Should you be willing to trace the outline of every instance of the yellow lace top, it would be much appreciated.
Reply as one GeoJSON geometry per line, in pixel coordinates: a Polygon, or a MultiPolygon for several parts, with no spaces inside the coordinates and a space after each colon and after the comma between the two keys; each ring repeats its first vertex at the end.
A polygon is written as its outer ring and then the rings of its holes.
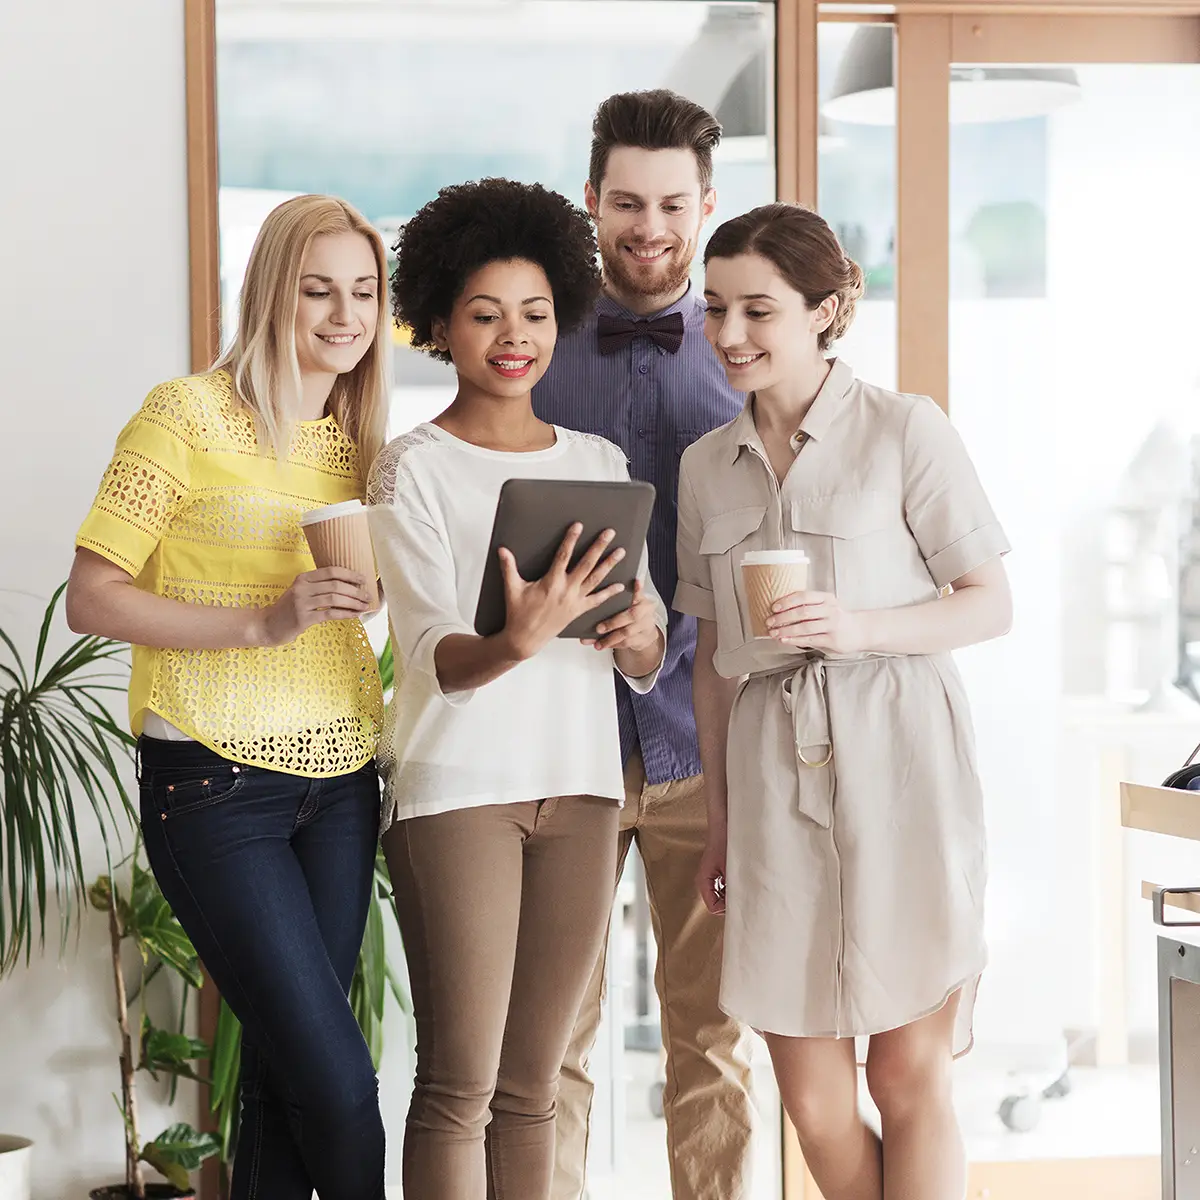
{"type": "MultiPolygon", "coordinates": [[[[188,603],[259,608],[273,603],[299,573],[315,568],[298,520],[305,510],[364,496],[355,447],[332,417],[299,424],[287,462],[261,455],[250,413],[235,407],[231,377],[224,371],[161,383],[123,430],[95,501],[75,542],[121,566],[148,592],[188,603]]],[[[129,704],[132,730],[140,734],[145,710],[152,710],[186,734],[231,760],[318,779],[353,771],[373,757],[382,720],[382,691],[374,654],[358,619],[316,624],[287,646],[222,650],[180,650],[134,647],[129,704]]]]}

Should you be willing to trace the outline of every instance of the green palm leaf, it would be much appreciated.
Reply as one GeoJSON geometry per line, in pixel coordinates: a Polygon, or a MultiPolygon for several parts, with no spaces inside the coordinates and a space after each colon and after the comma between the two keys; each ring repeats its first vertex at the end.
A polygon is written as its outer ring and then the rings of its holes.
{"type": "Polygon", "coordinates": [[[350,1004],[366,1041],[374,1065],[378,1069],[383,1047],[383,1024],[386,993],[386,965],[382,911],[377,897],[373,896],[369,909],[363,944],[357,963],[350,991],[350,1004]]]}
{"type": "Polygon", "coordinates": [[[57,907],[60,949],[65,946],[86,888],[80,841],[80,813],[89,814],[99,827],[107,857],[112,836],[126,827],[134,810],[120,773],[133,741],[116,723],[106,706],[106,693],[124,690],[127,674],[125,646],[97,637],[77,637],[48,665],[47,649],[65,584],[58,589],[43,612],[31,667],[9,634],[0,629],[0,959],[0,975],[46,943],[48,914],[57,907]]]}
{"type": "Polygon", "coordinates": [[[386,643],[378,659],[378,664],[383,690],[385,694],[394,686],[395,664],[390,639],[386,643]]]}
{"type": "Polygon", "coordinates": [[[222,997],[212,1048],[210,1067],[212,1078],[210,1097],[210,1109],[217,1117],[217,1131],[221,1146],[222,1162],[231,1163],[237,1134],[239,1069],[242,1033],[240,1024],[222,997]]]}

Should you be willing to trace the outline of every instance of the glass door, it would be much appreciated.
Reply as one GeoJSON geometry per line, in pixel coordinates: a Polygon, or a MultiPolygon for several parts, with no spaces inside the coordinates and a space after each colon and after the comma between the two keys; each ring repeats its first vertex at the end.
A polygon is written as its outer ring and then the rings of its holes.
{"type": "Polygon", "coordinates": [[[899,17],[899,386],[936,395],[964,435],[1014,548],[1009,560],[1017,613],[1010,637],[959,656],[973,702],[987,805],[991,862],[988,921],[991,963],[979,996],[976,1050],[959,1064],[957,1094],[972,1167],[971,1196],[1109,1196],[1143,1200],[1160,1195],[1155,936],[1140,881],[1187,877],[1186,848],[1119,828],[1118,780],[1158,782],[1190,752],[1200,728],[1200,258],[1200,162],[1194,153],[1200,121],[1200,21],[1193,18],[899,17]]]}
{"type": "MultiPolygon", "coordinates": [[[[221,307],[226,342],[236,328],[238,291],[253,241],[267,212],[289,196],[312,191],[341,195],[358,207],[392,244],[400,227],[444,185],[495,175],[545,184],[581,204],[595,108],[614,92],[667,86],[714,111],[725,132],[714,159],[719,208],[703,232],[694,274],[700,277],[703,243],[720,221],[775,198],[774,68],[776,53],[775,8],[772,2],[728,3],[703,0],[384,0],[354,4],[343,0],[214,0],[219,134],[219,208],[221,307]]],[[[614,910],[605,1015],[590,1063],[596,1087],[589,1144],[589,1200],[655,1200],[670,1193],[662,1023],[654,985],[656,949],[645,877],[636,851],[630,854],[614,910]]],[[[437,414],[454,396],[451,368],[411,349],[403,329],[394,329],[391,433],[396,435],[437,414]]],[[[781,1191],[778,1095],[764,1045],[753,1040],[755,1099],[761,1118],[754,1146],[753,1186],[742,1200],[777,1200],[781,1191]]],[[[413,1029],[397,1012],[389,1011],[380,1081],[384,1117],[395,1146],[399,1145],[411,1090],[413,1029]]],[[[400,1154],[389,1160],[389,1196],[399,1195],[400,1154]]],[[[398,942],[389,948],[398,969],[404,956],[398,942]]],[[[387,628],[379,621],[372,632],[380,642],[387,628]]]]}

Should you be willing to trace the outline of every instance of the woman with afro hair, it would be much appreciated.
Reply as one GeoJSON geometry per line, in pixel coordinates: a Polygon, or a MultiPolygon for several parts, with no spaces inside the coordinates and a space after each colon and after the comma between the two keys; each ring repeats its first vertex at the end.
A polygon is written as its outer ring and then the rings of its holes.
{"type": "Polygon", "coordinates": [[[643,566],[631,609],[600,624],[597,639],[580,643],[556,635],[620,588],[604,581],[622,553],[605,534],[568,570],[580,529],[573,525],[546,577],[526,582],[503,550],[507,624],[495,636],[477,636],[472,624],[500,488],[510,477],[620,481],[629,478],[623,452],[600,437],[568,431],[535,418],[529,395],[550,362],[558,332],[578,325],[593,304],[599,282],[594,237],[584,212],[541,186],[492,179],[445,188],[402,229],[392,287],[394,315],[411,330],[413,345],[455,366],[458,394],[443,414],[390,443],[376,460],[369,483],[372,531],[389,611],[398,678],[379,751],[385,790],[386,851],[409,965],[417,1030],[417,1071],[404,1144],[404,1193],[425,1200],[548,1200],[552,1176],[558,1071],[607,927],[619,810],[624,793],[612,668],[640,692],[652,688],[662,659],[666,615],[643,566]]]}

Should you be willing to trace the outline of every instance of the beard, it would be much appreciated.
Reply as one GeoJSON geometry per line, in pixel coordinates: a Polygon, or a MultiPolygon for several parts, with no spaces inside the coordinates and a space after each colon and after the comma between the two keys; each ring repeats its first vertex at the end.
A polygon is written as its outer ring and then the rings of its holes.
{"type": "Polygon", "coordinates": [[[688,281],[696,249],[696,238],[684,242],[672,244],[666,255],[652,264],[640,265],[625,255],[624,246],[630,245],[636,248],[644,244],[619,237],[615,239],[601,239],[599,243],[604,277],[617,292],[630,296],[649,297],[672,294],[685,286],[688,281]]]}

